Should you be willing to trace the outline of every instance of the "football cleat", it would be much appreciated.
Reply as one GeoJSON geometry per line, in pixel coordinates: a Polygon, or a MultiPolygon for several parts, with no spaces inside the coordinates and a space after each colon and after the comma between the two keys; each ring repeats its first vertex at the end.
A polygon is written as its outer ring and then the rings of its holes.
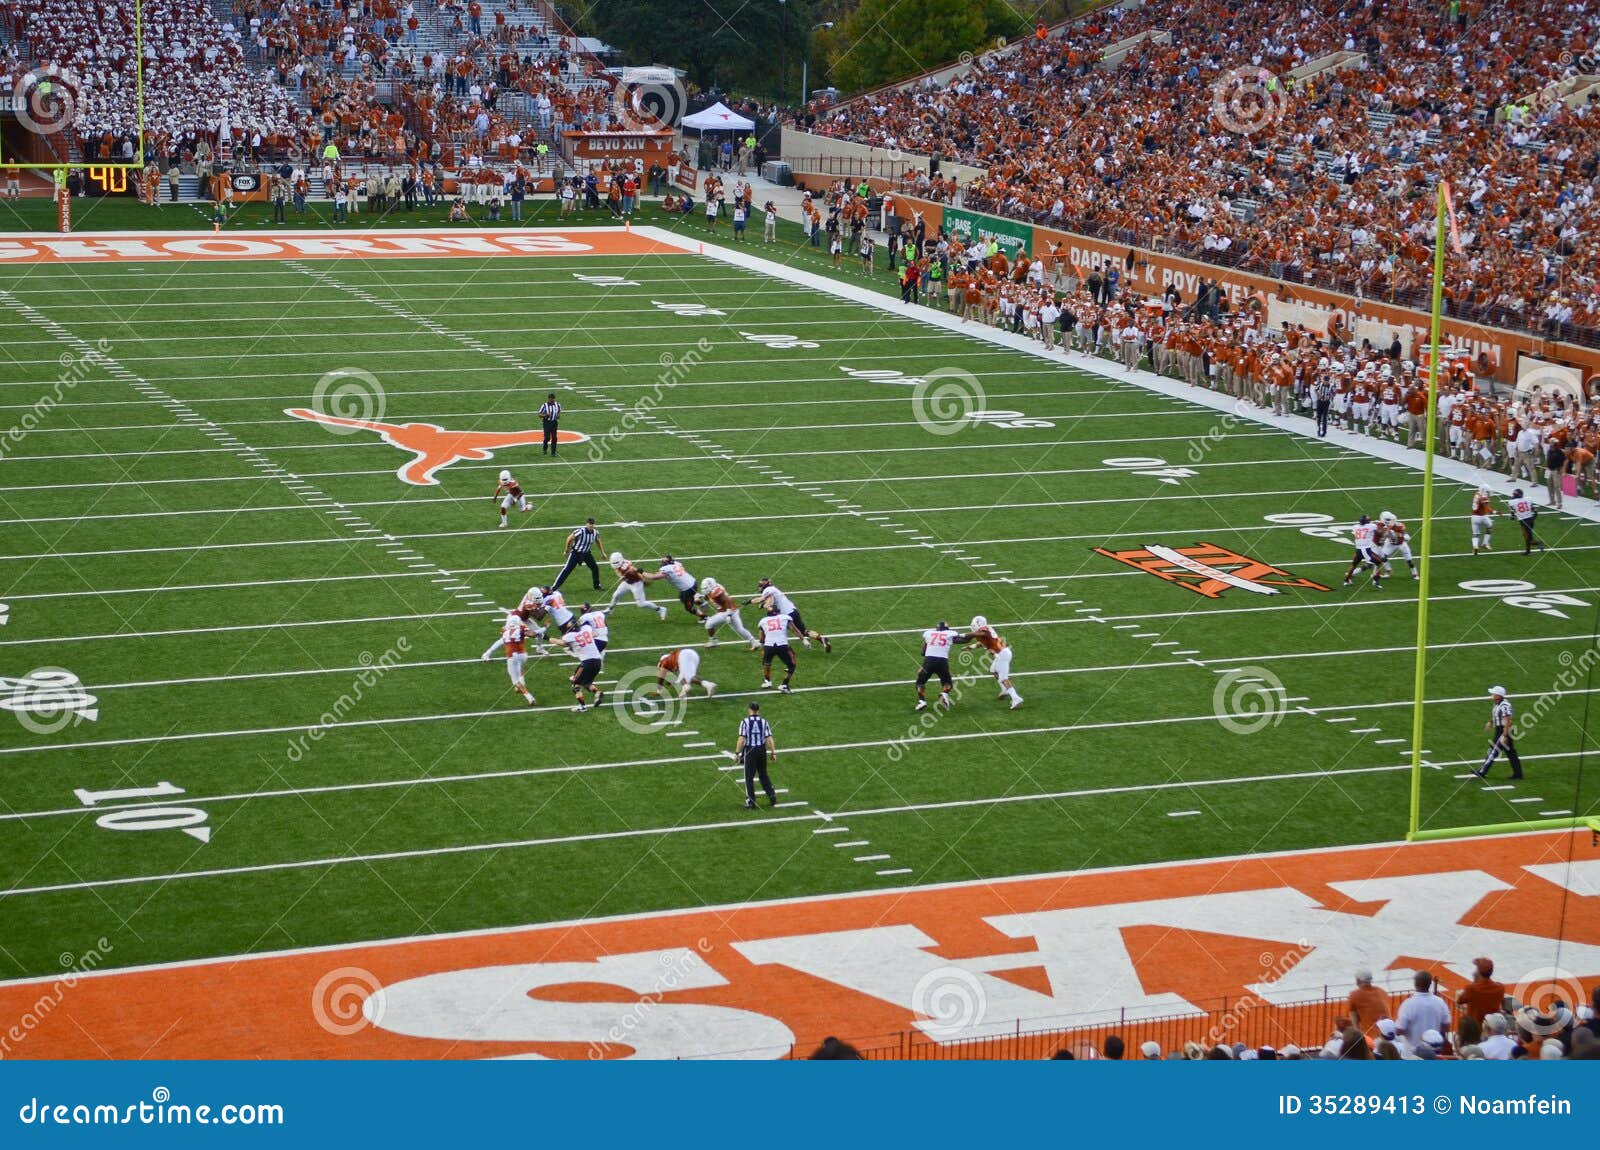
{"type": "Polygon", "coordinates": [[[716,683],[709,681],[703,681],[702,685],[705,687],[707,696],[708,698],[714,696],[716,689],[716,683]]]}
{"type": "Polygon", "coordinates": [[[526,701],[531,708],[537,705],[537,700],[530,692],[526,697],[526,701]]]}
{"type": "Polygon", "coordinates": [[[668,617],[668,611],[664,606],[658,608],[658,612],[660,621],[666,621],[668,617]]]}
{"type": "Polygon", "coordinates": [[[708,637],[706,644],[707,649],[715,648],[719,646],[719,641],[714,637],[708,637]]]}
{"type": "Polygon", "coordinates": [[[763,680],[762,685],[762,689],[771,689],[772,685],[771,680],[763,680]]]}
{"type": "Polygon", "coordinates": [[[756,804],[754,799],[747,799],[744,804],[744,809],[749,810],[756,810],[756,804]]]}
{"type": "Polygon", "coordinates": [[[925,710],[928,705],[925,699],[919,699],[914,708],[914,712],[919,712],[925,710]]]}
{"type": "Polygon", "coordinates": [[[575,713],[584,713],[589,709],[587,705],[580,701],[573,709],[575,713]]]}
{"type": "Polygon", "coordinates": [[[1020,708],[1023,704],[1023,699],[1019,697],[1011,702],[1010,709],[1013,710],[1020,708]]]}
{"type": "Polygon", "coordinates": [[[831,653],[831,641],[827,638],[823,636],[822,642],[825,653],[831,653]]]}
{"type": "Polygon", "coordinates": [[[603,695],[602,691],[598,689],[594,691],[594,697],[593,702],[595,706],[599,706],[603,695]]]}
{"type": "Polygon", "coordinates": [[[779,685],[778,689],[780,693],[787,694],[791,694],[791,687],[786,683],[779,685]]]}
{"type": "Polygon", "coordinates": [[[809,649],[812,647],[812,643],[809,637],[805,637],[807,638],[803,638],[803,644],[804,648],[809,649]]]}

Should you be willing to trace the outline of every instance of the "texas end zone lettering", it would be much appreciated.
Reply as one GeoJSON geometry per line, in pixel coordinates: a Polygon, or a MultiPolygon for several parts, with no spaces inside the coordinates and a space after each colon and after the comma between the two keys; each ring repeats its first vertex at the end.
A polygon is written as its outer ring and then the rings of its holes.
{"type": "Polygon", "coordinates": [[[1284,588],[1329,591],[1328,587],[1214,544],[1198,543],[1192,546],[1176,548],[1155,544],[1142,548],[1117,551],[1095,548],[1095,552],[1212,599],[1219,598],[1230,588],[1262,595],[1276,595],[1284,588]]]}

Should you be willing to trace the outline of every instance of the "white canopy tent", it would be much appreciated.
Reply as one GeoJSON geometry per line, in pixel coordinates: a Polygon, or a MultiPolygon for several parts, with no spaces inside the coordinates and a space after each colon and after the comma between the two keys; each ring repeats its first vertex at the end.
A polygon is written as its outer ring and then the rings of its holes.
{"type": "Polygon", "coordinates": [[[753,121],[734,112],[722,103],[718,102],[701,111],[684,117],[681,124],[682,128],[698,131],[730,130],[735,131],[749,131],[754,129],[755,125],[753,121]]]}

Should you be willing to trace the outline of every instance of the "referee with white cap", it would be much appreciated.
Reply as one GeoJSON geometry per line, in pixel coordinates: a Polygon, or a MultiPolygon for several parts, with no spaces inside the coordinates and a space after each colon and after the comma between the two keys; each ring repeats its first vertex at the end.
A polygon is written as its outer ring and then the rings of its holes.
{"type": "Polygon", "coordinates": [[[755,782],[759,780],[771,806],[777,806],[777,798],[768,773],[768,759],[775,759],[776,752],[770,726],[760,714],[760,703],[750,702],[747,717],[741,719],[734,756],[743,766],[746,797],[745,809],[756,809],[755,782]]]}
{"type": "Polygon", "coordinates": [[[1486,731],[1491,733],[1491,741],[1483,765],[1474,773],[1478,778],[1486,777],[1488,770],[1502,752],[1506,755],[1512,770],[1511,778],[1516,781],[1523,778],[1521,762],[1515,746],[1513,709],[1502,686],[1492,686],[1488,692],[1494,701],[1490,720],[1486,725],[1486,731]]]}

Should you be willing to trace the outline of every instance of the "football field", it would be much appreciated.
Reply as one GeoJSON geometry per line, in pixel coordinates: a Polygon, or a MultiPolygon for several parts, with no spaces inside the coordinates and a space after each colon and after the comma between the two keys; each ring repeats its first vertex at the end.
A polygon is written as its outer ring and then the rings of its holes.
{"type": "MultiPolygon", "coordinates": [[[[1279,426],[1130,382],[1118,364],[1031,353],[826,282],[641,240],[524,254],[37,263],[16,268],[0,298],[0,676],[0,978],[51,974],[60,956],[114,936],[117,966],[621,914],[1404,838],[1408,805],[1417,588],[1401,562],[1381,589],[1342,586],[1355,518],[1389,509],[1419,532],[1423,484],[1417,468],[1279,426]],[[716,648],[661,582],[649,587],[666,620],[622,600],[612,615],[601,708],[574,714],[566,655],[530,657],[531,709],[511,689],[502,660],[479,658],[525,590],[555,578],[568,532],[592,515],[605,547],[652,571],[667,553],[745,599],[771,578],[833,645],[802,649],[791,696],[761,690],[761,660],[725,629],[716,648]],[[955,706],[913,713],[924,629],[985,615],[1012,647],[1020,709],[1003,702],[975,647],[958,658],[955,706]],[[730,751],[745,704],[757,698],[775,730],[778,805],[747,812],[730,751]],[[719,690],[678,702],[650,698],[658,656],[691,645],[719,690]],[[491,494],[501,468],[511,468],[534,504],[502,530],[491,494]],[[551,390],[565,403],[559,456],[540,454],[536,409],[551,390]],[[429,472],[397,440],[427,446],[429,472]]],[[[1421,824],[1438,829],[1597,813],[1591,717],[1600,531],[1576,515],[1541,514],[1546,551],[1526,558],[1506,518],[1488,555],[1469,554],[1469,484],[1441,477],[1436,488],[1421,824]],[[1489,684],[1505,684],[1519,705],[1525,781],[1463,777],[1483,760],[1489,684]]],[[[581,567],[562,588],[571,605],[610,602],[581,567]]],[[[1486,474],[1502,511],[1509,483],[1486,474]]]]}

